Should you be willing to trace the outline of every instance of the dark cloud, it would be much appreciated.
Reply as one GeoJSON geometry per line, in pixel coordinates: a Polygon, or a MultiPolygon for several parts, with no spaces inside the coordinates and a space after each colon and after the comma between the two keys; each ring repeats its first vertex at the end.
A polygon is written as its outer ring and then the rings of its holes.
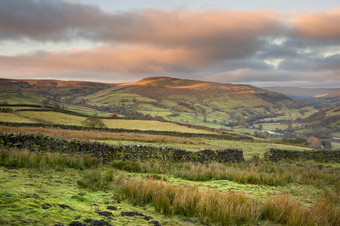
{"type": "Polygon", "coordinates": [[[252,82],[256,81],[269,82],[298,81],[336,81],[340,63],[339,53],[334,50],[340,43],[340,9],[323,12],[304,14],[286,15],[270,10],[234,11],[222,10],[208,11],[170,10],[159,10],[151,9],[138,11],[110,13],[93,6],[57,0],[1,0],[0,15],[0,41],[10,40],[20,42],[27,40],[35,42],[67,42],[81,39],[103,43],[102,47],[84,50],[73,50],[54,52],[40,52],[9,57],[4,56],[0,57],[0,75],[30,75],[53,76],[60,75],[64,77],[83,74],[92,81],[90,74],[95,74],[98,79],[107,79],[111,73],[114,78],[127,74],[131,77],[160,75],[210,78],[215,81],[236,82],[252,82]]]}

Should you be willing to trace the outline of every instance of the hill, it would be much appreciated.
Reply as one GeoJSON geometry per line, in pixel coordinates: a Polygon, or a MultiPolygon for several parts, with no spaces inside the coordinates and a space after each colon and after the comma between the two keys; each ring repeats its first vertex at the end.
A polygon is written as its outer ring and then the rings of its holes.
{"type": "Polygon", "coordinates": [[[4,79],[0,79],[0,92],[13,92],[17,93],[33,95],[38,96],[43,99],[47,97],[51,98],[72,97],[85,94],[85,95],[107,88],[114,86],[114,84],[100,83],[94,82],[72,81],[48,80],[24,80],[4,79]]]}
{"type": "Polygon", "coordinates": [[[293,107],[298,104],[282,94],[272,92],[248,85],[236,85],[194,80],[165,77],[150,77],[133,83],[113,84],[91,82],[46,80],[22,80],[0,79],[0,91],[2,96],[0,102],[8,102],[12,104],[20,104],[20,100],[25,104],[35,104],[40,103],[66,107],[70,110],[80,111],[84,108],[91,109],[100,116],[113,112],[125,117],[144,118],[181,122],[218,128],[227,125],[245,125],[258,118],[275,117],[280,109],[293,107]]]}
{"type": "Polygon", "coordinates": [[[283,93],[292,99],[297,100],[301,100],[305,101],[310,105],[312,105],[319,108],[328,108],[333,107],[340,104],[340,89],[338,88],[313,88],[291,87],[265,87],[264,89],[275,92],[283,93]]]}
{"type": "Polygon", "coordinates": [[[305,123],[307,127],[309,127],[313,128],[313,131],[320,133],[321,130],[325,137],[328,133],[329,136],[340,136],[340,105],[326,110],[321,110],[311,115],[302,121],[305,123]]]}
{"type": "Polygon", "coordinates": [[[171,78],[169,77],[152,77],[133,83],[129,83],[119,84],[113,87],[99,91],[87,96],[83,96],[78,102],[84,102],[89,105],[95,105],[102,109],[110,110],[118,113],[127,115],[127,112],[137,112],[154,117],[157,116],[171,121],[184,122],[198,125],[203,124],[211,127],[220,128],[221,124],[245,122],[247,119],[261,117],[273,117],[276,113],[278,109],[290,107],[298,104],[282,94],[268,91],[249,85],[241,85],[225,84],[195,80],[171,78]]]}

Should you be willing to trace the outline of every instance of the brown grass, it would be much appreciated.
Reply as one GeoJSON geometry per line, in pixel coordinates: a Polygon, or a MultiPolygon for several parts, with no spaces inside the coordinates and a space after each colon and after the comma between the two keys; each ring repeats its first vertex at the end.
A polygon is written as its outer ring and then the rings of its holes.
{"type": "Polygon", "coordinates": [[[276,223],[287,225],[340,225],[340,211],[338,205],[340,201],[339,193],[331,192],[325,189],[325,193],[316,204],[311,207],[306,207],[297,200],[291,199],[288,195],[283,194],[270,198],[264,203],[260,203],[252,199],[241,193],[230,192],[224,193],[208,189],[201,191],[196,187],[190,187],[181,185],[176,186],[163,182],[150,179],[139,180],[133,179],[127,180],[121,176],[116,179],[118,189],[123,195],[127,199],[135,204],[142,205],[150,203],[154,205],[156,211],[168,215],[181,215],[189,217],[198,217],[205,224],[232,225],[255,225],[260,219],[276,223]]]}
{"type": "Polygon", "coordinates": [[[307,208],[300,203],[300,202],[296,200],[290,199],[288,195],[284,194],[277,196],[268,199],[264,205],[263,209],[262,218],[265,220],[269,220],[274,222],[283,224],[288,225],[340,225],[340,211],[337,205],[340,201],[339,194],[330,192],[327,190],[325,190],[324,194],[315,205],[310,208],[307,208]]]}
{"type": "Polygon", "coordinates": [[[222,225],[241,224],[251,224],[257,222],[261,211],[260,207],[256,201],[249,198],[245,194],[231,192],[225,193],[209,190],[200,191],[195,187],[177,186],[154,180],[126,180],[121,178],[116,180],[120,191],[123,193],[124,197],[136,204],[143,204],[152,203],[155,207],[156,211],[168,215],[181,215],[191,217],[197,217],[201,219],[202,223],[218,223],[222,225]]]}
{"type": "Polygon", "coordinates": [[[73,138],[81,140],[96,140],[94,139],[103,140],[107,139],[118,140],[138,141],[154,143],[160,142],[165,143],[192,144],[200,144],[203,142],[194,140],[189,138],[177,137],[158,135],[139,134],[133,133],[120,133],[106,132],[90,130],[91,131],[83,130],[68,130],[52,128],[30,127],[18,127],[0,126],[0,132],[30,133],[35,134],[44,135],[48,135],[54,137],[60,137],[73,138]]]}

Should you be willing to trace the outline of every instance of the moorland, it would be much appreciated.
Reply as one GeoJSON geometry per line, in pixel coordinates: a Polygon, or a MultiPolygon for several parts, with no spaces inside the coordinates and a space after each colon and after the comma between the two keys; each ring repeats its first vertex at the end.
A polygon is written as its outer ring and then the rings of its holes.
{"type": "Polygon", "coordinates": [[[339,93],[335,89],[324,95],[297,98],[247,85],[237,85],[161,77],[143,79],[134,83],[114,84],[49,80],[0,80],[0,224],[7,225],[202,225],[340,225],[340,103],[339,93]]]}

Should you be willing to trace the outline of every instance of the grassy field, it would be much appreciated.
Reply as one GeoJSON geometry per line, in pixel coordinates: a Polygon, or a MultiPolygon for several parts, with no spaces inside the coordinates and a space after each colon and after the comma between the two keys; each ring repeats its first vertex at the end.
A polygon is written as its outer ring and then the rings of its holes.
{"type": "Polygon", "coordinates": [[[36,123],[36,121],[29,119],[23,117],[15,114],[13,113],[8,113],[0,112],[0,121],[3,122],[7,122],[24,123],[36,123]]]}
{"type": "Polygon", "coordinates": [[[110,113],[100,111],[90,108],[81,106],[73,105],[66,104],[65,106],[67,110],[87,115],[96,115],[100,117],[109,117],[110,115],[110,113]]]}
{"type": "Polygon", "coordinates": [[[76,116],[68,114],[57,112],[49,112],[29,111],[23,111],[25,112],[21,112],[22,115],[34,118],[45,120],[51,122],[55,124],[76,125],[80,126],[82,125],[81,122],[85,120],[85,117],[76,116]]]}
{"type": "MultiPolygon", "coordinates": [[[[125,133],[115,133],[96,131],[90,131],[68,130],[48,128],[30,128],[29,132],[34,134],[47,135],[55,137],[64,137],[70,139],[75,139],[96,141],[114,145],[129,144],[137,144],[163,146],[169,146],[183,148],[189,151],[199,151],[203,149],[214,149],[235,148],[239,148],[243,150],[244,156],[247,159],[251,159],[254,155],[258,155],[261,159],[266,150],[270,148],[288,149],[295,150],[311,150],[308,148],[290,145],[273,143],[262,139],[257,139],[254,141],[238,141],[217,139],[197,138],[191,138],[156,135],[125,133]]],[[[28,129],[27,127],[14,127],[0,126],[0,132],[6,132],[27,133],[28,129]]]]}
{"type": "Polygon", "coordinates": [[[0,225],[48,225],[61,224],[68,225],[77,221],[82,223],[99,221],[115,225],[174,225],[324,225],[340,225],[339,198],[339,167],[335,164],[331,165],[311,162],[281,163],[258,164],[256,168],[252,162],[237,164],[213,164],[170,163],[116,161],[104,166],[96,159],[81,155],[61,155],[57,153],[40,154],[22,150],[0,150],[0,225]]]}
{"type": "Polygon", "coordinates": [[[184,126],[179,125],[172,123],[147,120],[133,120],[113,119],[103,119],[104,124],[109,128],[121,128],[130,129],[147,130],[168,131],[184,132],[195,133],[212,133],[212,132],[204,130],[195,129],[184,126]]]}
{"type": "Polygon", "coordinates": [[[40,104],[40,102],[29,97],[28,96],[15,93],[0,93],[0,103],[15,104],[40,104]]]}

